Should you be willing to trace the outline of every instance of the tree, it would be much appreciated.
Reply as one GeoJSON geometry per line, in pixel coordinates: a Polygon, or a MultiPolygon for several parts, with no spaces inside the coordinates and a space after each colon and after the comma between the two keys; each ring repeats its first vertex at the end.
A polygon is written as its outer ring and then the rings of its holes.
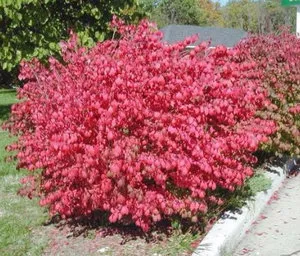
{"type": "Polygon", "coordinates": [[[257,17],[258,9],[257,11],[258,6],[255,2],[248,0],[243,0],[237,1],[233,0],[235,1],[231,1],[224,7],[223,12],[224,20],[224,24],[226,27],[239,28],[252,32],[256,32],[258,26],[257,21],[258,23],[257,17]]]}
{"type": "Polygon", "coordinates": [[[13,78],[21,59],[30,59],[34,57],[44,60],[50,55],[58,55],[59,51],[58,42],[68,37],[70,29],[76,31],[80,37],[82,44],[89,46],[93,45],[97,41],[102,40],[109,36],[107,26],[111,19],[113,14],[117,14],[126,20],[132,22],[139,20],[143,16],[143,12],[135,0],[127,0],[123,1],[113,0],[108,1],[104,0],[97,1],[93,0],[86,1],[80,0],[8,0],[0,2],[0,20],[1,24],[0,33],[0,78],[8,80],[0,83],[7,82],[13,78]]]}
{"type": "Polygon", "coordinates": [[[207,21],[207,25],[223,25],[223,18],[222,16],[220,4],[217,2],[215,3],[209,0],[199,0],[200,7],[205,11],[207,21]]]}
{"type": "Polygon", "coordinates": [[[266,0],[265,2],[261,3],[260,4],[260,12],[261,14],[264,18],[260,24],[260,30],[259,32],[263,33],[265,32],[269,33],[278,31],[282,25],[286,25],[290,26],[295,25],[295,18],[296,12],[295,7],[282,7],[280,1],[276,0],[266,0]],[[264,29],[265,30],[261,29],[265,25],[264,29]]]}
{"type": "Polygon", "coordinates": [[[221,15],[217,5],[209,0],[183,0],[185,1],[177,0],[143,0],[142,3],[146,11],[148,11],[151,19],[157,23],[159,27],[162,27],[169,24],[174,24],[197,25],[213,25],[218,22],[221,15]]]}
{"type": "Polygon", "coordinates": [[[282,7],[279,0],[262,0],[258,1],[244,0],[234,0],[229,2],[228,2],[226,6],[222,8],[222,13],[224,21],[224,26],[228,27],[237,28],[241,28],[247,31],[261,34],[275,32],[279,30],[282,25],[286,25],[291,26],[294,31],[295,25],[295,16],[296,12],[294,7],[287,7],[289,8],[282,7]]]}

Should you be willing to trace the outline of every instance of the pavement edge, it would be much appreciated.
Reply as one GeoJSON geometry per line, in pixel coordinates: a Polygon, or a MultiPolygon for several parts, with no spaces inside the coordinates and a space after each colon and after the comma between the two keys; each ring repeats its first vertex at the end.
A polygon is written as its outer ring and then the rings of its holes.
{"type": "Polygon", "coordinates": [[[279,189],[286,177],[286,176],[282,167],[271,167],[272,172],[266,172],[266,176],[272,180],[272,185],[267,191],[258,193],[254,198],[255,199],[250,201],[241,209],[241,213],[236,213],[226,212],[225,214],[226,218],[218,220],[212,228],[207,234],[193,253],[192,256],[225,256],[230,255],[241,240],[251,225],[259,216],[262,212],[264,208],[278,189],[279,189]]]}

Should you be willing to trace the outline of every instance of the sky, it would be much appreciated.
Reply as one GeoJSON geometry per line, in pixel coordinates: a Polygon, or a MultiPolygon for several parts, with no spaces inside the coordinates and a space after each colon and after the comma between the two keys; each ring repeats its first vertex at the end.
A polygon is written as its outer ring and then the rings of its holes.
{"type": "Polygon", "coordinates": [[[213,2],[218,2],[222,5],[220,6],[224,6],[228,1],[229,0],[213,0],[213,2]]]}

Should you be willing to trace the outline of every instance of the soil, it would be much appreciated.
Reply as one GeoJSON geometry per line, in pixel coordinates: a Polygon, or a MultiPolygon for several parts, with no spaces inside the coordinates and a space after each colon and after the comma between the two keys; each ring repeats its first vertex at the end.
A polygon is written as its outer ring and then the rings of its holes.
{"type": "Polygon", "coordinates": [[[77,223],[69,223],[60,220],[56,223],[51,223],[46,225],[37,232],[36,230],[34,236],[38,236],[38,232],[46,232],[49,239],[48,245],[44,251],[43,256],[74,256],[89,255],[87,256],[102,255],[139,256],[141,255],[146,256],[181,255],[186,256],[193,254],[191,248],[196,248],[200,242],[200,238],[191,242],[189,250],[181,251],[180,254],[168,251],[168,244],[174,233],[171,228],[163,224],[159,226],[153,231],[145,235],[141,230],[134,226],[119,226],[97,227],[90,227],[77,223]],[[165,252],[161,252],[165,249],[166,248],[165,252]]]}

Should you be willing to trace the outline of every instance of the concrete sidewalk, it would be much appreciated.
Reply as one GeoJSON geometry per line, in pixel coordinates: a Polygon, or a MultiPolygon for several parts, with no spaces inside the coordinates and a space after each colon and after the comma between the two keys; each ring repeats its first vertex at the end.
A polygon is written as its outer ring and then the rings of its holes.
{"type": "Polygon", "coordinates": [[[251,228],[246,233],[243,239],[239,244],[232,256],[238,256],[242,255],[251,256],[295,256],[300,255],[300,175],[294,177],[285,179],[281,188],[273,196],[271,201],[269,202],[260,216],[256,221],[252,223],[251,228]]]}
{"type": "Polygon", "coordinates": [[[260,216],[268,203],[274,196],[281,187],[284,181],[286,176],[282,167],[276,167],[272,166],[270,172],[265,172],[266,177],[270,178],[272,185],[268,190],[257,193],[253,200],[248,201],[246,205],[241,208],[241,211],[237,212],[228,212],[224,213],[224,218],[220,218],[214,225],[201,242],[194,252],[192,256],[232,256],[234,251],[246,233],[251,227],[252,223],[256,221],[260,216]]]}

